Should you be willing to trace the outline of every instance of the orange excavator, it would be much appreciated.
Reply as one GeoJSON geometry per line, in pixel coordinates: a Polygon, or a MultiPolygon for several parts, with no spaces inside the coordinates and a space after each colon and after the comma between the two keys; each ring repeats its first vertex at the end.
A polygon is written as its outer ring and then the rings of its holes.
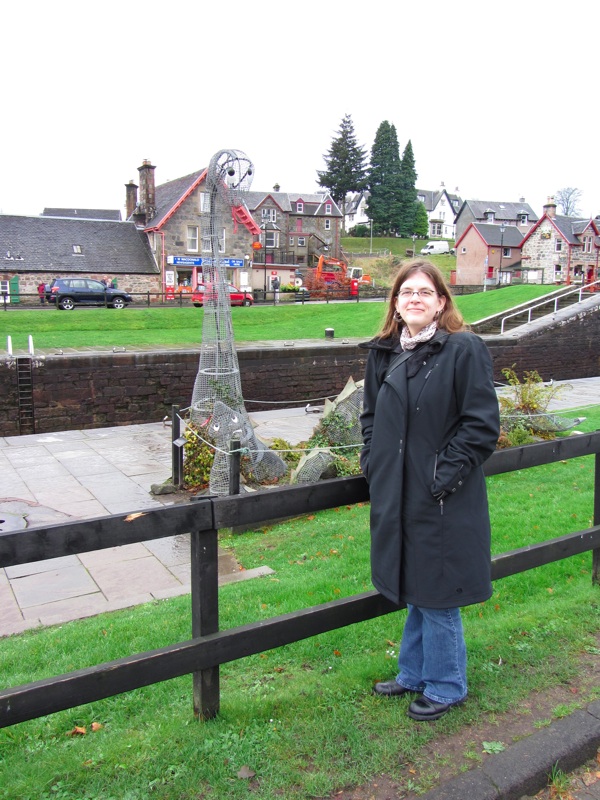
{"type": "Polygon", "coordinates": [[[304,278],[306,287],[311,292],[328,288],[350,288],[354,280],[359,284],[371,285],[372,281],[370,275],[364,275],[361,267],[349,267],[345,261],[333,258],[327,258],[321,255],[315,268],[306,271],[304,278]]]}

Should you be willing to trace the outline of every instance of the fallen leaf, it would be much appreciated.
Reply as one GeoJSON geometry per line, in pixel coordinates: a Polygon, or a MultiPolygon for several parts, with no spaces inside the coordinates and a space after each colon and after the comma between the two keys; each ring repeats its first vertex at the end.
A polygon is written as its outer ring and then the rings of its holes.
{"type": "Polygon", "coordinates": [[[125,518],[125,522],[131,522],[140,517],[146,516],[146,512],[138,512],[127,515],[125,518]]]}
{"type": "Polygon", "coordinates": [[[68,736],[85,735],[86,735],[86,728],[81,726],[75,726],[72,730],[67,733],[68,736]]]}
{"type": "Polygon", "coordinates": [[[252,770],[246,765],[244,765],[237,774],[237,777],[241,779],[249,779],[255,777],[256,773],[252,770]]]}
{"type": "Polygon", "coordinates": [[[333,652],[336,657],[341,657],[341,652],[337,649],[333,651],[333,652]]]}
{"type": "Polygon", "coordinates": [[[91,729],[94,733],[95,732],[102,729],[103,727],[104,726],[100,723],[94,722],[91,725],[91,729]]]}

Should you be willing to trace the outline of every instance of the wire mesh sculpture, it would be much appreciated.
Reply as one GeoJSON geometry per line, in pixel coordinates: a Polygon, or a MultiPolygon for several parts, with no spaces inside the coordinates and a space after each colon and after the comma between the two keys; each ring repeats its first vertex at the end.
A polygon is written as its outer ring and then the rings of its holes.
{"type": "Polygon", "coordinates": [[[239,438],[241,447],[247,451],[252,476],[258,483],[283,476],[287,469],[284,461],[256,438],[244,405],[238,359],[235,348],[229,295],[220,236],[228,215],[236,223],[249,217],[244,201],[244,195],[250,187],[254,170],[252,163],[242,151],[225,149],[218,152],[211,159],[207,172],[206,183],[209,198],[201,217],[201,231],[203,246],[210,241],[210,258],[203,260],[204,294],[204,312],[199,367],[193,390],[190,417],[193,422],[208,431],[216,446],[216,452],[209,483],[210,493],[226,496],[229,492],[229,451],[231,437],[239,438]]]}

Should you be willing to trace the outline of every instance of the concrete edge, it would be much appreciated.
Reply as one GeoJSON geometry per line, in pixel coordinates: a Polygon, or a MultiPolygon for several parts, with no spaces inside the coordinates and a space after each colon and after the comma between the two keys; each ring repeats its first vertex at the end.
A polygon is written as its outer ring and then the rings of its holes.
{"type": "Polygon", "coordinates": [[[600,701],[594,701],[585,708],[574,712],[568,716],[553,723],[548,727],[530,735],[498,754],[490,757],[482,766],[454,778],[433,790],[421,796],[420,800],[463,800],[468,797],[480,800],[518,800],[525,795],[532,795],[547,786],[548,776],[555,765],[565,772],[570,772],[594,757],[600,745],[600,701]]]}

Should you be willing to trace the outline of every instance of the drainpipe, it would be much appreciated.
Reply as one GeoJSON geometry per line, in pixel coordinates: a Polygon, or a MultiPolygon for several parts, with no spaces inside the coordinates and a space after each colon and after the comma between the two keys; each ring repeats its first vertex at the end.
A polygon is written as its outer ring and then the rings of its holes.
{"type": "Polygon", "coordinates": [[[572,246],[570,245],[569,244],[568,250],[567,271],[567,276],[566,285],[570,285],[571,283],[570,275],[571,261],[572,246]]]}

